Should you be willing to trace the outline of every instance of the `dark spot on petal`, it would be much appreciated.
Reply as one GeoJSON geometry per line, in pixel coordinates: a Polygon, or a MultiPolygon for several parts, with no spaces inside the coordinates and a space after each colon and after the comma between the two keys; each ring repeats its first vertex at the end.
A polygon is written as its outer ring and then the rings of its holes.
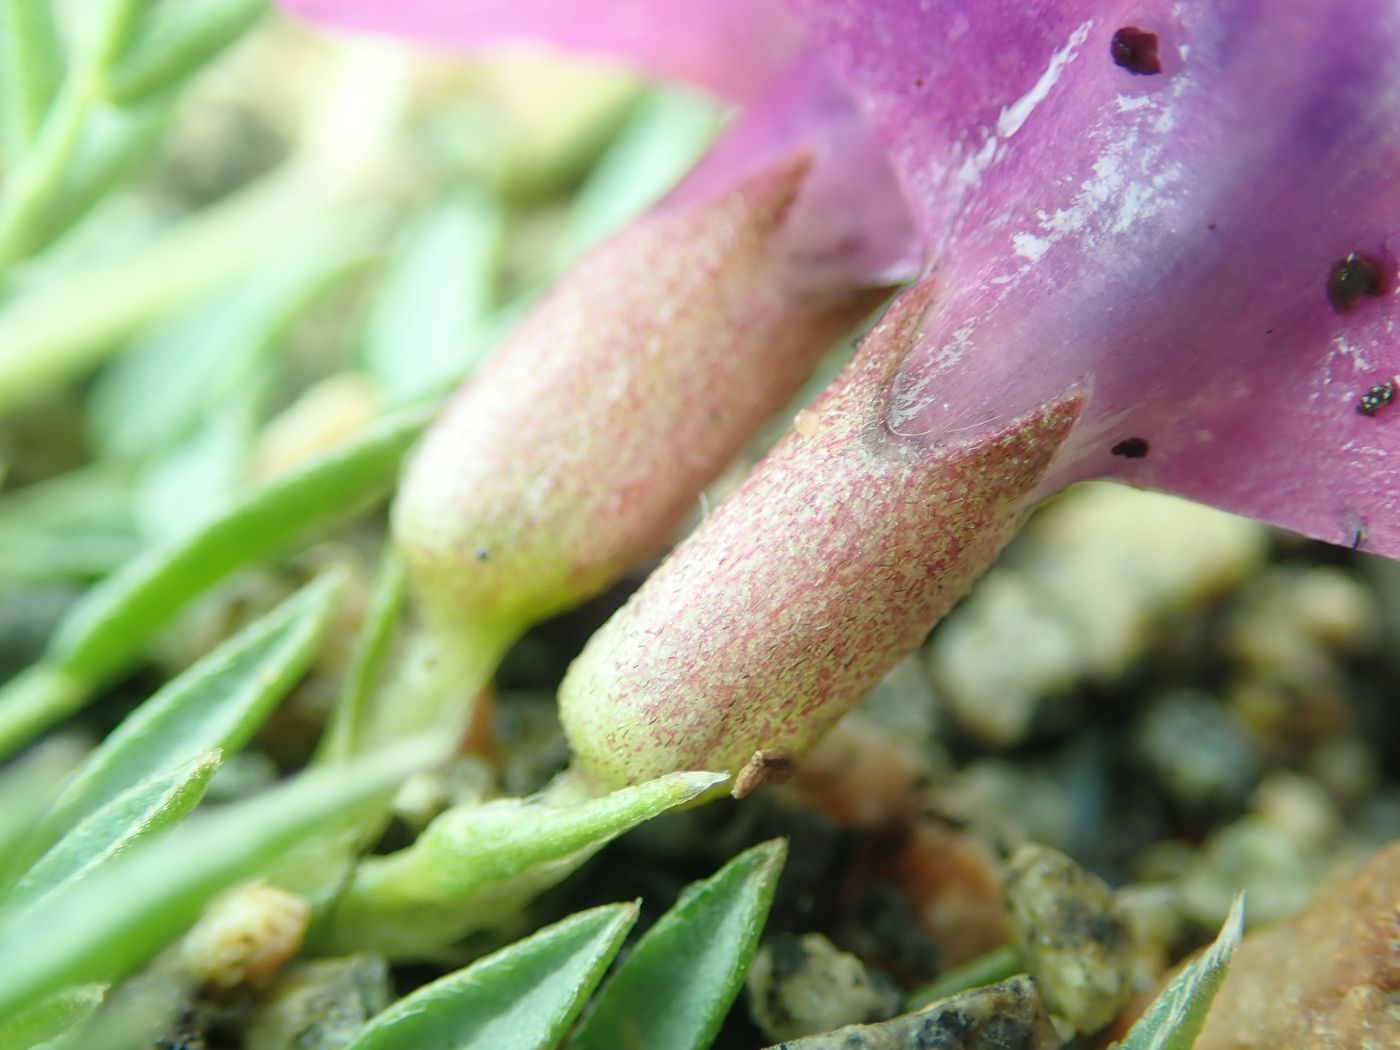
{"type": "Polygon", "coordinates": [[[1217,228],[1217,224],[1213,222],[1208,224],[1207,229],[1214,232],[1217,228]]]}
{"type": "Polygon", "coordinates": [[[914,86],[917,88],[923,88],[925,83],[924,78],[920,77],[916,77],[914,81],[914,86]]]}
{"type": "Polygon", "coordinates": [[[1374,416],[1383,408],[1391,403],[1394,399],[1396,391],[1396,382],[1392,379],[1379,384],[1374,384],[1360,398],[1357,405],[1357,413],[1370,417],[1374,416]]]}
{"type": "Polygon", "coordinates": [[[478,548],[475,553],[475,557],[478,562],[484,562],[489,560],[490,554],[489,550],[486,548],[478,548]]]}
{"type": "Polygon", "coordinates": [[[1141,437],[1130,437],[1119,442],[1110,449],[1113,455],[1131,459],[1145,458],[1149,452],[1149,443],[1141,437]]]}
{"type": "Polygon", "coordinates": [[[1158,51],[1158,39],[1156,34],[1134,27],[1122,27],[1114,35],[1111,42],[1111,56],[1116,65],[1136,75],[1153,75],[1161,73],[1162,69],[1158,51]]]}
{"type": "Polygon", "coordinates": [[[1383,294],[1383,268],[1376,259],[1358,252],[1352,252],[1333,266],[1328,276],[1327,293],[1329,301],[1336,312],[1343,313],[1350,311],[1362,297],[1375,297],[1383,294]]]}

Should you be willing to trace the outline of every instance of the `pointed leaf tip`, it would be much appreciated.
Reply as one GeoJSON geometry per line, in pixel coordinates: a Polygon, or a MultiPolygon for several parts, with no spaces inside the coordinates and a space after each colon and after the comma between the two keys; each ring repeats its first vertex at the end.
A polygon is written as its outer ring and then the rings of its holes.
{"type": "Polygon", "coordinates": [[[567,1044],[567,1050],[647,1050],[658,1046],[673,1050],[704,1050],[714,1039],[749,970],[787,852],[786,843],[780,839],[762,843],[733,858],[715,876],[686,888],[675,905],[645,933],[604,987],[592,1012],[582,1021],[567,1044]]]}
{"type": "Polygon", "coordinates": [[[636,902],[605,906],[578,913],[414,992],[372,1019],[352,1044],[349,1050],[550,1050],[557,1045],[608,966],[638,915],[636,902]]]}
{"type": "Polygon", "coordinates": [[[1227,974],[1231,957],[1242,937],[1244,924],[1244,894],[1240,893],[1236,898],[1217,938],[1203,954],[1184,969],[1154,1001],[1121,1043],[1119,1050],[1190,1050],[1203,1027],[1210,1007],[1227,974]]]}

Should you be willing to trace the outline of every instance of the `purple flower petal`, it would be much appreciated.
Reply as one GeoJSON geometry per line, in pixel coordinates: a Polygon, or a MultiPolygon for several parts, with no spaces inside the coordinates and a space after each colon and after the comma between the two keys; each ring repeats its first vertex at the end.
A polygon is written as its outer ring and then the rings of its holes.
{"type": "Polygon", "coordinates": [[[1056,483],[1104,473],[1191,496],[1336,542],[1400,556],[1400,499],[1393,481],[1400,440],[1400,405],[1385,404],[1384,386],[1399,369],[1400,114],[1400,8],[1391,0],[1255,0],[1123,3],[889,0],[859,4],[793,0],[883,138],[919,218],[944,296],[896,378],[887,423],[897,433],[937,446],[969,440],[1071,388],[1088,393],[1084,417],[1063,453],[1056,483]],[[1374,384],[1373,416],[1357,411],[1374,384]],[[1150,35],[1161,72],[1150,72],[1150,35]]]}
{"type": "Polygon", "coordinates": [[[777,0],[279,0],[285,9],[310,20],[349,29],[398,35],[439,47],[461,48],[513,42],[543,43],[620,58],[635,63],[652,74],[691,81],[733,100],[746,100],[759,94],[804,45],[801,32],[777,0]]]}

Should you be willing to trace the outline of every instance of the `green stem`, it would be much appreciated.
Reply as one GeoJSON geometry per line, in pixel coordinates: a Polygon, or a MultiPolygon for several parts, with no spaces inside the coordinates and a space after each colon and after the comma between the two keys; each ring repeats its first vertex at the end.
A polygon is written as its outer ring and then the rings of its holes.
{"type": "Polygon", "coordinates": [[[457,739],[467,726],[477,695],[488,684],[506,651],[522,632],[515,627],[473,625],[471,629],[454,631],[449,642],[435,632],[421,629],[411,637],[406,650],[372,708],[364,713],[359,746],[367,749],[428,730],[457,739]]]}

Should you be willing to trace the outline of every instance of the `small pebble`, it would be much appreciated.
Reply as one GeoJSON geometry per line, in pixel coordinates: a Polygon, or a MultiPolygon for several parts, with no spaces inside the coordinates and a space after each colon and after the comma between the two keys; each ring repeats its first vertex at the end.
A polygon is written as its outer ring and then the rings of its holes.
{"type": "Polygon", "coordinates": [[[1151,704],[1135,734],[1136,749],[1144,767],[1178,810],[1192,816],[1228,814],[1242,809],[1261,774],[1262,760],[1256,741],[1242,721],[1222,703],[1199,691],[1182,690],[1163,695],[1151,704]]]}
{"type": "Polygon", "coordinates": [[[1033,979],[1021,976],[944,999],[918,1012],[876,1024],[851,1026],[782,1044],[770,1050],[1059,1050],[1062,1040],[1046,1010],[1033,979]]]}
{"type": "Polygon", "coordinates": [[[931,676],[954,722],[980,744],[1006,749],[1026,739],[1043,720],[1065,719],[1053,709],[1082,686],[1114,682],[1141,656],[1163,620],[1235,585],[1260,561],[1268,533],[1256,523],[1172,497],[1106,484],[1078,485],[1038,514],[1016,545],[932,635],[926,653],[931,676]]]}
{"type": "Polygon", "coordinates": [[[1130,996],[1136,951],[1129,922],[1106,884],[1057,851],[1034,844],[1021,847],[1007,863],[1006,888],[1012,941],[1018,948],[1027,971],[1036,979],[1050,1011],[1084,1034],[1106,1026],[1130,996]]]}
{"type": "Polygon", "coordinates": [[[213,902],[183,939],[181,951],[185,968],[207,987],[226,989],[263,984],[277,973],[301,948],[310,917],[310,907],[304,898],[263,883],[253,883],[232,891],[213,902]]]}
{"type": "Polygon", "coordinates": [[[1391,1050],[1400,1045],[1400,845],[1394,843],[1349,877],[1334,879],[1314,895],[1298,918],[1248,936],[1236,952],[1228,974],[1213,1004],[1194,1050],[1283,1050],[1287,1048],[1335,1048],[1349,1050],[1391,1050]]]}
{"type": "Polygon", "coordinates": [[[849,1024],[887,1019],[899,1009],[900,993],[892,985],[869,972],[859,958],[839,950],[820,934],[811,933],[801,936],[783,935],[773,938],[758,951],[748,976],[748,998],[751,1017],[769,1038],[777,1040],[792,1039],[849,1024]]]}
{"type": "Polygon", "coordinates": [[[249,1029],[246,1050],[345,1050],[368,1020],[389,1005],[392,992],[388,966],[383,958],[375,955],[356,955],[341,958],[323,959],[293,966],[281,977],[255,1015],[249,1029]]]}

